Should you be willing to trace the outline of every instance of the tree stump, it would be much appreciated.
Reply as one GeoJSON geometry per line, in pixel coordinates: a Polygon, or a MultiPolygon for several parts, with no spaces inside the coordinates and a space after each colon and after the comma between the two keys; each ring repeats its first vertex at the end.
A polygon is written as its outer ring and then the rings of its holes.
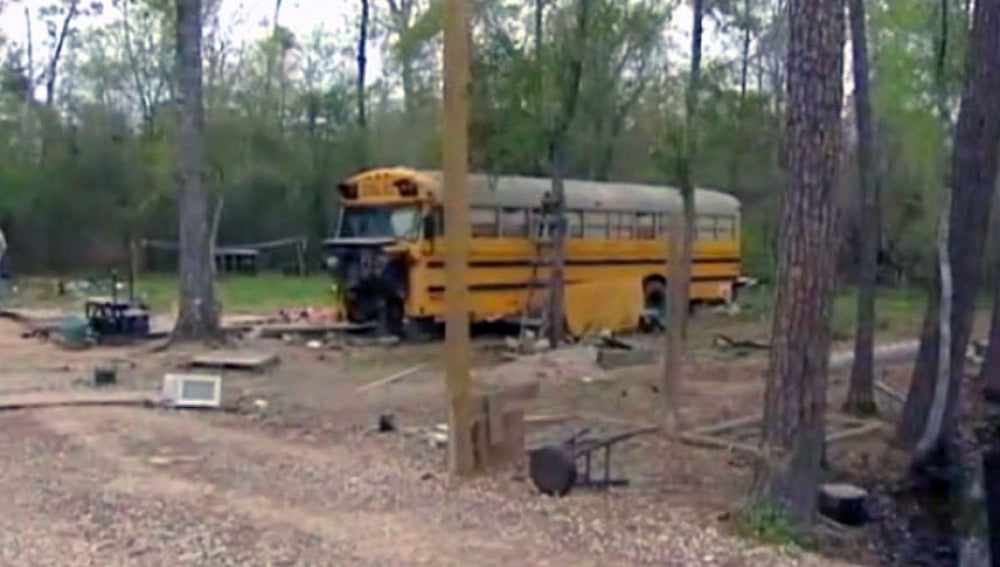
{"type": "Polygon", "coordinates": [[[868,493],[862,488],[849,484],[826,484],[821,486],[819,498],[819,507],[820,513],[841,524],[852,526],[859,526],[866,522],[868,518],[866,504],[868,493]]]}

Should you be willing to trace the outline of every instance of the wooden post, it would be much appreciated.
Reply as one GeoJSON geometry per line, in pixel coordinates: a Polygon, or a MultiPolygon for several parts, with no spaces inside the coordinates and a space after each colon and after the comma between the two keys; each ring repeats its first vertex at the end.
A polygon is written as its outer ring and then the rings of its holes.
{"type": "Polygon", "coordinates": [[[468,211],[467,120],[468,82],[468,28],[466,0],[446,0],[444,26],[444,67],[443,166],[446,255],[446,339],[445,352],[447,391],[449,406],[449,471],[456,475],[467,475],[473,473],[476,466],[472,433],[472,413],[467,274],[467,263],[470,228],[468,211]]]}

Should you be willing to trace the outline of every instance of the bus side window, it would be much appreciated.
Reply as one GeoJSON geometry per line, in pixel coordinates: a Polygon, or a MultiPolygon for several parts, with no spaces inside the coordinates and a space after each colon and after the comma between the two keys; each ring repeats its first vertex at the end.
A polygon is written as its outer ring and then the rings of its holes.
{"type": "Polygon", "coordinates": [[[735,224],[735,219],[730,216],[719,218],[717,226],[717,235],[719,239],[730,240],[734,238],[735,224]]]}
{"type": "Polygon", "coordinates": [[[516,208],[503,208],[500,214],[500,235],[504,237],[526,238],[528,234],[527,217],[527,210],[516,208]]]}
{"type": "Polygon", "coordinates": [[[704,216],[699,216],[697,220],[697,238],[700,240],[714,240],[717,238],[716,225],[716,217],[706,215],[704,216]]]}
{"type": "Polygon", "coordinates": [[[655,218],[653,213],[637,213],[636,218],[636,237],[640,239],[651,239],[655,238],[655,218]]]}
{"type": "Polygon", "coordinates": [[[609,229],[608,228],[608,221],[609,213],[601,211],[587,211],[583,213],[584,224],[583,227],[583,238],[604,239],[608,238],[609,229]]]}
{"type": "Polygon", "coordinates": [[[656,234],[658,238],[667,238],[670,229],[669,226],[669,222],[670,216],[664,213],[658,213],[656,216],[656,234]]]}
{"type": "Polygon", "coordinates": [[[498,236],[497,210],[490,208],[480,208],[476,207],[471,209],[470,215],[471,217],[471,236],[482,238],[494,238],[498,236]]]}
{"type": "Polygon", "coordinates": [[[619,231],[619,237],[623,239],[630,239],[634,238],[634,227],[635,213],[630,213],[623,212],[618,213],[619,231]]]}
{"type": "Polygon", "coordinates": [[[582,211],[572,210],[570,211],[566,211],[566,236],[570,238],[580,238],[583,236],[582,211]]]}
{"type": "Polygon", "coordinates": [[[619,239],[622,235],[620,213],[616,212],[608,212],[608,238],[613,239],[619,239]]]}

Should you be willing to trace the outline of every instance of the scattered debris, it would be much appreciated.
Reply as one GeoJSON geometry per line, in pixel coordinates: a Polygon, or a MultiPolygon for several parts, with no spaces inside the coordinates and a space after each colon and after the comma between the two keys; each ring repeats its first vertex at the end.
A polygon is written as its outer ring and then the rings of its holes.
{"type": "Polygon", "coordinates": [[[554,414],[550,415],[529,415],[524,417],[524,423],[529,424],[547,424],[564,422],[576,418],[577,416],[573,414],[554,414]]]}
{"type": "Polygon", "coordinates": [[[220,350],[204,353],[193,357],[188,364],[193,367],[203,367],[226,368],[244,370],[261,371],[278,363],[280,359],[276,353],[251,351],[231,350],[220,350]]]}
{"type": "Polygon", "coordinates": [[[596,358],[597,365],[601,368],[606,370],[625,367],[652,364],[656,361],[656,354],[654,350],[633,345],[612,337],[607,337],[602,339],[603,344],[598,347],[596,358]]]}
{"type": "Polygon", "coordinates": [[[866,504],[868,497],[868,492],[857,486],[850,484],[838,483],[834,484],[825,484],[821,486],[819,497],[819,510],[821,514],[841,524],[851,526],[859,526],[865,523],[868,518],[866,504]]]}
{"type": "MultiPolygon", "coordinates": [[[[761,416],[757,413],[694,428],[681,433],[679,437],[682,442],[695,446],[739,452],[754,458],[760,455],[757,443],[761,428],[761,416]]],[[[828,413],[826,417],[827,428],[826,437],[827,445],[869,435],[883,428],[882,422],[835,413],[828,413]]]]}
{"type": "Polygon", "coordinates": [[[140,406],[149,407],[161,405],[163,398],[154,392],[142,391],[109,391],[77,390],[75,391],[49,391],[20,393],[0,396],[0,410],[12,410],[54,407],[92,406],[140,406]]]}
{"type": "Polygon", "coordinates": [[[448,443],[448,427],[446,423],[440,423],[428,430],[427,429],[417,430],[418,434],[426,439],[431,448],[438,449],[446,447],[448,443]]]}
{"type": "Polygon", "coordinates": [[[360,332],[366,330],[373,329],[375,325],[361,325],[344,322],[331,321],[319,323],[289,323],[267,324],[256,328],[259,337],[269,339],[279,339],[286,340],[285,336],[317,336],[321,337],[331,333],[360,332]]]}
{"type": "Polygon", "coordinates": [[[742,355],[749,354],[749,351],[760,350],[771,350],[771,344],[750,339],[735,339],[724,334],[718,333],[713,336],[712,345],[716,348],[724,350],[736,350],[738,355],[742,355]]]}
{"type": "Polygon", "coordinates": [[[334,321],[336,317],[336,311],[326,308],[304,307],[305,308],[285,309],[279,309],[276,320],[286,323],[308,321],[306,322],[325,321],[334,321]]]}
{"type": "Polygon", "coordinates": [[[317,340],[311,340],[306,343],[306,347],[314,350],[319,349],[323,347],[323,343],[321,341],[317,340]]]}
{"type": "Polygon", "coordinates": [[[388,385],[394,383],[418,372],[427,366],[427,363],[422,363],[392,374],[386,377],[368,383],[358,388],[356,392],[363,392],[382,386],[388,385]]]}
{"type": "Polygon", "coordinates": [[[197,374],[185,374],[169,373],[164,376],[162,392],[164,398],[170,406],[181,408],[219,408],[221,404],[221,376],[217,375],[197,374]]]}
{"type": "Polygon", "coordinates": [[[875,380],[874,387],[877,391],[882,393],[895,402],[901,405],[905,403],[905,396],[890,386],[882,380],[875,380]]]}
{"type": "Polygon", "coordinates": [[[988,345],[985,341],[973,340],[970,343],[967,349],[966,360],[972,365],[977,366],[981,366],[984,362],[987,351],[988,345]]]}
{"type": "Polygon", "coordinates": [[[397,428],[395,420],[395,416],[391,413],[384,413],[379,416],[378,423],[378,431],[381,433],[397,432],[397,428]]]}
{"type": "Polygon", "coordinates": [[[346,346],[359,347],[373,347],[371,346],[383,347],[394,346],[400,343],[400,337],[392,335],[367,337],[361,336],[349,336],[344,338],[344,343],[346,346]]]}
{"type": "Polygon", "coordinates": [[[94,369],[94,386],[101,387],[113,385],[117,383],[117,369],[113,366],[99,366],[94,369]]]}
{"type": "Polygon", "coordinates": [[[177,463],[190,463],[202,461],[202,457],[190,455],[176,455],[172,456],[162,455],[158,455],[146,459],[149,464],[160,466],[165,466],[177,463]]]}

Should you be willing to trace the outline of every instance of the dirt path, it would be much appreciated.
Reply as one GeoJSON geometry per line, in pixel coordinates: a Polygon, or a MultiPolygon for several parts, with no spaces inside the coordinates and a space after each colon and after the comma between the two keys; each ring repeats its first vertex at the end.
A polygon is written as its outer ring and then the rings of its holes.
{"type": "Polygon", "coordinates": [[[77,408],[11,412],[0,415],[0,490],[9,499],[0,518],[0,565],[436,565],[573,565],[737,565],[826,564],[777,558],[771,550],[757,550],[679,519],[673,511],[650,512],[613,496],[583,496],[559,501],[536,496],[521,483],[495,478],[450,487],[440,464],[406,455],[403,438],[368,435],[310,444],[286,441],[246,426],[246,420],[221,425],[195,415],[126,408],[102,409],[77,408]],[[605,506],[605,514],[583,514],[595,507],[605,506]]]}

